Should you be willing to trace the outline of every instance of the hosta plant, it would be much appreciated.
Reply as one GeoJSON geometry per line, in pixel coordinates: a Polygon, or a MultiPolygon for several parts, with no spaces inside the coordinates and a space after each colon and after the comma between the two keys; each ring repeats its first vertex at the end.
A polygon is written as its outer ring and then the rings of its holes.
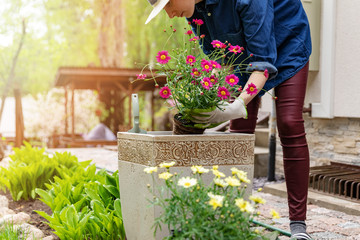
{"type": "Polygon", "coordinates": [[[89,165],[90,161],[79,163],[76,157],[67,152],[63,153],[58,153],[52,154],[45,152],[45,149],[36,148],[25,142],[21,148],[14,148],[14,154],[9,155],[10,159],[8,168],[0,167],[0,185],[4,186],[11,193],[12,197],[15,201],[22,199],[27,200],[36,198],[35,188],[45,188],[45,184],[53,180],[55,176],[64,176],[74,171],[79,167],[85,167],[89,165]]]}
{"type": "Polygon", "coordinates": [[[103,171],[96,172],[96,165],[92,165],[86,169],[79,169],[75,174],[67,176],[63,179],[56,177],[53,183],[46,185],[49,190],[36,189],[36,193],[40,195],[40,200],[49,206],[53,212],[51,216],[44,212],[36,211],[49,221],[49,226],[55,230],[55,234],[62,239],[125,239],[125,233],[123,225],[120,200],[118,177],[118,171],[111,175],[103,171]]]}

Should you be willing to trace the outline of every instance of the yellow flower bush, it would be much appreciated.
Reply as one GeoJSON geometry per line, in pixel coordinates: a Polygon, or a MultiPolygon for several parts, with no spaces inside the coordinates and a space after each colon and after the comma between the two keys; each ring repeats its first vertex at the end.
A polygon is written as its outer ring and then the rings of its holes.
{"type": "Polygon", "coordinates": [[[149,191],[153,194],[153,198],[148,200],[154,205],[158,206],[162,209],[161,214],[155,221],[154,228],[154,236],[160,227],[167,227],[171,235],[164,239],[198,240],[223,239],[229,240],[250,239],[269,239],[265,236],[261,236],[259,232],[253,227],[251,220],[260,213],[257,211],[259,204],[265,203],[265,200],[257,196],[253,195],[247,200],[245,196],[245,189],[250,181],[247,177],[246,173],[236,168],[232,168],[232,176],[227,176],[218,170],[218,166],[214,166],[210,169],[202,166],[196,165],[191,167],[191,176],[183,176],[174,172],[171,174],[171,169],[175,164],[175,162],[160,163],[159,167],[163,168],[163,172],[157,173],[157,167],[153,167],[145,168],[145,172],[152,175],[153,179],[157,178],[161,179],[158,189],[148,187],[149,191]],[[203,181],[202,176],[210,172],[211,169],[214,176],[212,181],[208,184],[203,181]]]}

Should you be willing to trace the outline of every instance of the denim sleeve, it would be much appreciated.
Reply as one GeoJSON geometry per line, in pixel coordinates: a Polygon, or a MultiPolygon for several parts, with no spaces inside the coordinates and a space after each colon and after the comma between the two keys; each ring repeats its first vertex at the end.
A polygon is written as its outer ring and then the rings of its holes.
{"type": "Polygon", "coordinates": [[[252,54],[250,61],[251,65],[246,69],[251,72],[256,70],[261,71],[268,69],[269,75],[269,79],[274,78],[277,74],[277,70],[274,65],[277,57],[277,50],[274,29],[274,13],[273,0],[237,0],[236,8],[244,27],[244,34],[246,45],[246,50],[248,55],[252,54]]]}

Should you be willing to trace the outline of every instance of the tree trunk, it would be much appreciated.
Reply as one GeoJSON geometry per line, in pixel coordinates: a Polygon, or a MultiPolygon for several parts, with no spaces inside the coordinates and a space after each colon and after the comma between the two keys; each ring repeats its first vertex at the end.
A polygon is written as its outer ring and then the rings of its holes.
{"type": "Polygon", "coordinates": [[[26,24],[24,19],[22,22],[22,33],[20,41],[16,52],[13,58],[12,65],[10,71],[10,72],[6,81],[6,83],[3,94],[2,93],[0,112],[0,122],[1,122],[3,110],[5,105],[5,101],[9,91],[10,91],[10,86],[15,76],[15,69],[19,54],[20,54],[24,41],[26,33],[26,24]]]}
{"type": "Polygon", "coordinates": [[[99,56],[102,66],[107,67],[123,67],[124,45],[124,36],[125,32],[124,25],[124,11],[122,3],[122,0],[105,0],[102,6],[101,25],[99,36],[99,56]]]}

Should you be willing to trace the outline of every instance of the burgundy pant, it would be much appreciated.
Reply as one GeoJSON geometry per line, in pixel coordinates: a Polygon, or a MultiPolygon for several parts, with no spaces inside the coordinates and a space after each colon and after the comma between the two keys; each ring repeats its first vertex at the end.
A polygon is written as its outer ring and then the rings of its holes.
{"type": "MultiPolygon", "coordinates": [[[[275,88],[275,94],[277,97],[276,103],[277,125],[279,135],[283,151],[284,170],[288,196],[289,216],[290,220],[305,220],[306,218],[309,169],[309,154],[308,147],[305,135],[304,122],[302,115],[303,106],[304,102],[308,72],[308,63],[303,69],[298,72],[295,76],[287,80],[275,88]]],[[[235,119],[230,122],[230,132],[253,133],[255,130],[260,98],[256,97],[247,105],[248,115],[248,119],[235,119]]]]}

